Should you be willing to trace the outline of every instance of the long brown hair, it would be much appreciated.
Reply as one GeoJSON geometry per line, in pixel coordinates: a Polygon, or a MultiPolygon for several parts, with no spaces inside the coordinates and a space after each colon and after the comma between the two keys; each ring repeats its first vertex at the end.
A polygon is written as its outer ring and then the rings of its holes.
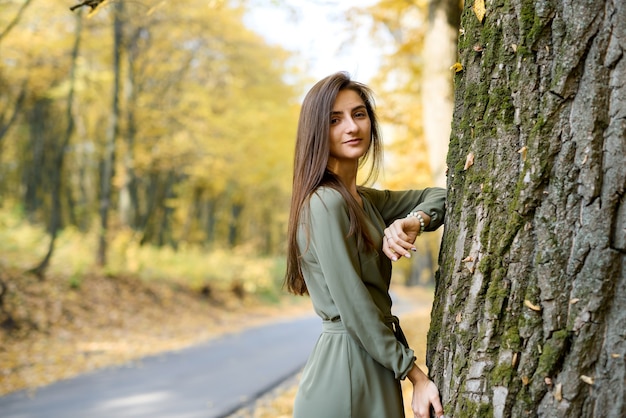
{"type": "Polygon", "coordinates": [[[380,131],[374,107],[373,91],[365,85],[350,79],[349,73],[337,72],[317,82],[306,95],[301,107],[295,148],[293,186],[288,229],[288,249],[285,285],[290,292],[299,295],[308,293],[301,269],[301,256],[297,241],[298,227],[301,218],[306,212],[305,205],[309,197],[319,186],[326,186],[338,190],[347,202],[350,222],[349,236],[355,235],[360,249],[372,249],[376,246],[367,230],[363,210],[340,179],[327,168],[330,152],[330,119],[335,100],[339,91],[349,89],[355,91],[364,102],[371,124],[371,138],[370,147],[360,161],[360,167],[370,156],[372,161],[366,182],[375,178],[378,173],[382,157],[382,149],[380,131]]]}

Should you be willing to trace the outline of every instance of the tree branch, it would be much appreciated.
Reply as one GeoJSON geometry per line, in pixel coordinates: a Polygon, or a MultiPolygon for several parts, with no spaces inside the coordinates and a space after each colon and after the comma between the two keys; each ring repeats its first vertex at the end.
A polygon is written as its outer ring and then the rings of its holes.
{"type": "Polygon", "coordinates": [[[20,9],[14,18],[4,30],[0,35],[0,43],[6,35],[12,30],[14,26],[16,26],[19,22],[25,10],[31,2],[33,0],[26,0],[22,5],[20,9]]]}

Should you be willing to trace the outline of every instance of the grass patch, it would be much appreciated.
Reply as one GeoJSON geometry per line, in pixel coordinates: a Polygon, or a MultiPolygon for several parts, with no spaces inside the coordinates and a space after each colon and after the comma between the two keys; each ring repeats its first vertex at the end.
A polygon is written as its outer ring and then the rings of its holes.
{"type": "MultiPolygon", "coordinates": [[[[201,247],[181,246],[177,249],[139,244],[140,236],[129,229],[117,230],[109,242],[108,263],[102,270],[95,265],[98,237],[96,232],[82,232],[72,227],[67,227],[58,234],[54,253],[46,275],[53,277],[66,277],[71,288],[79,288],[85,275],[99,273],[111,277],[122,276],[133,276],[149,282],[162,281],[201,291],[229,292],[233,290],[240,295],[257,296],[265,303],[279,303],[286,293],[282,291],[284,268],[284,257],[258,257],[250,246],[210,251],[201,247]]],[[[37,265],[47,252],[49,237],[44,227],[32,224],[20,217],[19,211],[4,209],[0,211],[0,266],[17,271],[27,271],[37,265]]]]}

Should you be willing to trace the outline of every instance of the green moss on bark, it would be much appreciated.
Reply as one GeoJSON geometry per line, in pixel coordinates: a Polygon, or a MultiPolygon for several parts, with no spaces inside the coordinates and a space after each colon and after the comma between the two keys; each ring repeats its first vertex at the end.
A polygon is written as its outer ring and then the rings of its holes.
{"type": "Polygon", "coordinates": [[[498,364],[492,371],[490,375],[490,382],[492,386],[508,386],[510,383],[515,373],[511,364],[498,364]]]}
{"type": "Polygon", "coordinates": [[[541,353],[535,375],[542,379],[547,376],[551,376],[556,369],[556,366],[562,361],[563,357],[566,353],[566,348],[570,333],[566,330],[560,330],[552,333],[551,337],[547,340],[542,348],[542,353],[541,353]]]}

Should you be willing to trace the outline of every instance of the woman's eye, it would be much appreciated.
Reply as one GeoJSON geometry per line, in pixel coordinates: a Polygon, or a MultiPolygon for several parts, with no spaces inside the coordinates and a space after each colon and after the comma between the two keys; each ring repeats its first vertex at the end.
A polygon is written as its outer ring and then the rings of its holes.
{"type": "Polygon", "coordinates": [[[362,118],[367,116],[366,112],[357,112],[356,114],[355,112],[355,117],[358,118],[362,118]]]}
{"type": "Polygon", "coordinates": [[[331,118],[330,123],[332,125],[334,125],[338,123],[339,121],[339,119],[337,118],[331,118]]]}

